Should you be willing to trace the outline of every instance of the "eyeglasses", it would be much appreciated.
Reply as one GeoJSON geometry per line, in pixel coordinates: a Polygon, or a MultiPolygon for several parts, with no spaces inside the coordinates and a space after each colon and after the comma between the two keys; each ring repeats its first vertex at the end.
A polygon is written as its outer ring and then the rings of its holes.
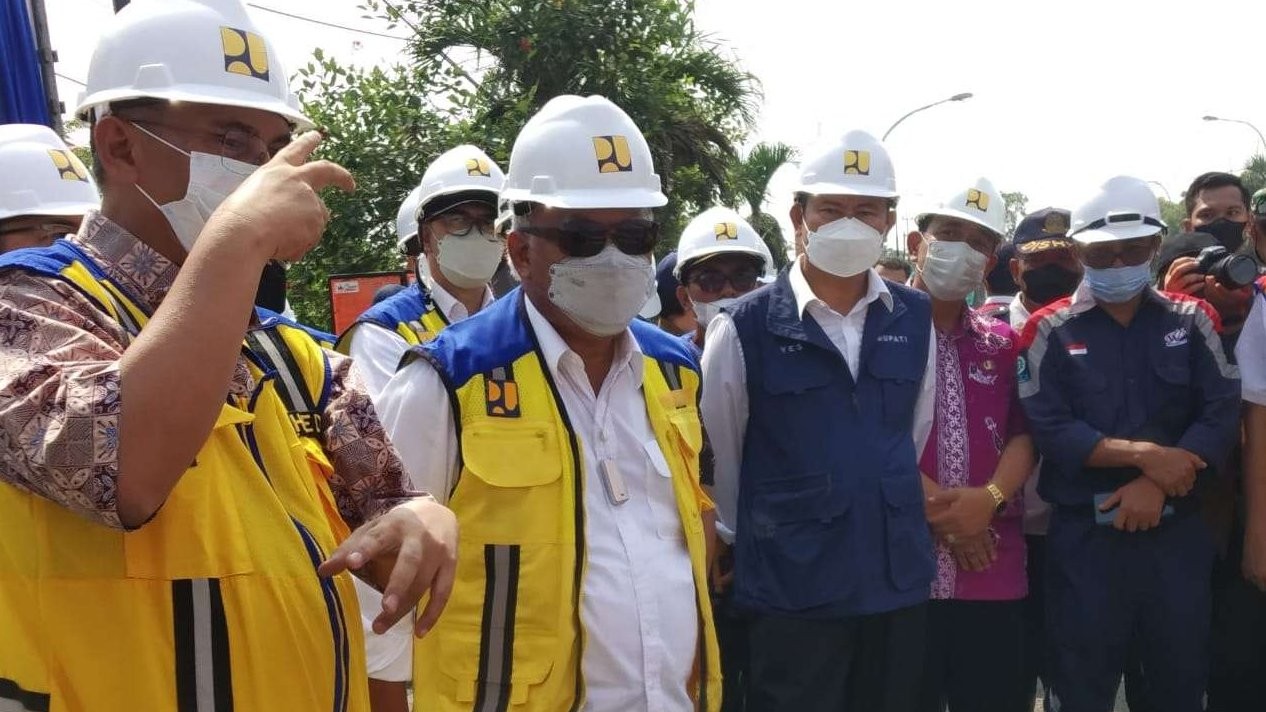
{"type": "Polygon", "coordinates": [[[1081,260],[1085,265],[1094,269],[1107,269],[1113,267],[1119,259],[1124,266],[1137,266],[1151,259],[1154,247],[1153,242],[1149,240],[1144,242],[1131,242],[1123,245],[1118,243],[1103,243],[1083,247],[1081,251],[1081,260]]]}
{"type": "Polygon", "coordinates": [[[727,283],[737,292],[745,293],[755,289],[759,276],[759,271],[752,269],[740,269],[728,274],[719,270],[709,269],[704,269],[691,273],[686,282],[697,286],[706,294],[716,294],[723,291],[727,283]]]}
{"type": "MultiPolygon", "coordinates": [[[[275,154],[291,142],[291,137],[287,136],[281,141],[270,147],[258,134],[241,129],[231,128],[221,132],[201,130],[154,121],[131,119],[126,119],[137,126],[152,126],[190,135],[199,135],[215,139],[219,148],[218,153],[221,157],[255,166],[263,165],[275,154]]],[[[230,164],[225,164],[230,171],[235,168],[230,164]]]]}
{"type": "Polygon", "coordinates": [[[45,224],[28,225],[0,230],[0,236],[22,233],[30,233],[38,235],[42,238],[57,238],[69,234],[73,234],[77,232],[77,228],[71,224],[61,223],[43,223],[45,224]]]}
{"type": "Polygon", "coordinates": [[[493,218],[490,216],[482,216],[474,218],[461,212],[454,211],[435,217],[436,221],[442,223],[445,234],[461,237],[469,235],[475,228],[479,228],[480,232],[492,234],[493,218]]]}
{"type": "Polygon", "coordinates": [[[995,254],[998,242],[990,236],[982,234],[982,231],[973,230],[955,222],[949,222],[937,225],[935,231],[926,234],[934,241],[957,242],[965,243],[975,251],[988,257],[995,254]]]}
{"type": "Polygon", "coordinates": [[[531,226],[520,227],[518,231],[548,239],[558,245],[561,250],[570,256],[589,257],[599,254],[610,240],[621,252],[630,255],[644,255],[653,251],[659,236],[659,224],[649,220],[627,220],[611,225],[583,219],[567,219],[555,227],[531,226]]]}

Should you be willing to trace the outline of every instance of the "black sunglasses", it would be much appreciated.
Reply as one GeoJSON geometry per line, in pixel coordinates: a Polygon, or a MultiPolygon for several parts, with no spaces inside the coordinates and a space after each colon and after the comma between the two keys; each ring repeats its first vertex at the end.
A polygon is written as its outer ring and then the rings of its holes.
{"type": "Polygon", "coordinates": [[[625,254],[634,255],[644,255],[652,252],[659,238],[659,224],[649,220],[627,220],[611,225],[583,219],[566,219],[556,227],[530,226],[519,228],[520,232],[548,239],[558,245],[561,250],[570,256],[579,257],[589,257],[599,254],[609,241],[625,254]]]}

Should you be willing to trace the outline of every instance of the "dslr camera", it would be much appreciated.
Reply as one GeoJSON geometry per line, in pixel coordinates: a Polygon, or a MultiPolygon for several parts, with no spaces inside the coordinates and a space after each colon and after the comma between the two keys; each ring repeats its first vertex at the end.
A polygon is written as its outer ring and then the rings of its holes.
{"type": "Polygon", "coordinates": [[[1256,263],[1249,256],[1229,252],[1225,246],[1217,245],[1203,248],[1197,256],[1197,265],[1195,271],[1201,274],[1211,276],[1224,287],[1230,289],[1239,289],[1253,284],[1259,275],[1256,263]]]}

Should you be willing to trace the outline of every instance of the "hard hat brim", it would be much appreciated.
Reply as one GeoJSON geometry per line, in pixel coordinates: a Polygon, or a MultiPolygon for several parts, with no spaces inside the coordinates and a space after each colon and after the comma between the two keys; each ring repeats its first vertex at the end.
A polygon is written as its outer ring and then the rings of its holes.
{"type": "Polygon", "coordinates": [[[1153,225],[1144,224],[1131,226],[1119,226],[1079,232],[1073,235],[1071,239],[1080,244],[1087,245],[1161,235],[1163,230],[1153,225]]]}
{"type": "Polygon", "coordinates": [[[636,189],[615,191],[605,189],[583,190],[573,190],[551,194],[540,194],[524,188],[505,189],[501,194],[501,198],[513,202],[528,202],[541,204],[547,207],[564,209],[650,209],[662,207],[668,203],[667,197],[659,190],[636,189]]]}
{"type": "Polygon", "coordinates": [[[662,303],[658,294],[658,290],[655,290],[639,312],[640,317],[648,320],[656,318],[662,311],[662,303]]]}
{"type": "Polygon", "coordinates": [[[91,121],[90,111],[117,102],[139,99],[152,99],[173,102],[184,102],[260,110],[276,114],[284,118],[299,131],[307,131],[316,127],[314,122],[297,109],[282,101],[261,101],[257,93],[235,90],[217,86],[201,85],[192,90],[163,89],[151,90],[140,90],[129,88],[97,92],[81,99],[75,113],[78,118],[91,121]]]}
{"type": "Polygon", "coordinates": [[[686,260],[679,259],[673,271],[673,275],[679,279],[684,267],[688,267],[697,263],[703,259],[721,254],[737,254],[754,256],[759,259],[766,270],[772,265],[766,254],[757,249],[743,246],[729,246],[719,245],[701,249],[692,253],[686,260]]]}
{"type": "Polygon", "coordinates": [[[899,195],[896,191],[873,187],[840,184],[827,182],[817,182],[819,183],[804,184],[797,187],[795,192],[811,195],[835,195],[873,197],[894,200],[898,199],[899,195]]]}
{"type": "Polygon", "coordinates": [[[465,184],[452,186],[427,196],[424,200],[420,200],[415,211],[415,218],[421,218],[424,214],[430,216],[429,207],[438,200],[463,193],[477,193],[468,199],[444,208],[445,210],[467,202],[486,202],[492,205],[495,211],[498,205],[499,192],[484,185],[465,184]],[[485,200],[484,195],[489,196],[485,200]]]}
{"type": "Polygon", "coordinates": [[[34,216],[67,217],[81,216],[91,211],[100,210],[100,204],[95,202],[59,202],[55,203],[49,203],[15,209],[0,209],[0,220],[6,220],[12,218],[34,216]]]}
{"type": "Polygon", "coordinates": [[[974,224],[983,228],[1000,240],[1005,239],[1005,235],[989,224],[978,217],[965,212],[959,211],[952,208],[938,208],[918,214],[915,219],[916,224],[921,224],[925,219],[937,216],[953,218],[965,221],[974,224]]]}

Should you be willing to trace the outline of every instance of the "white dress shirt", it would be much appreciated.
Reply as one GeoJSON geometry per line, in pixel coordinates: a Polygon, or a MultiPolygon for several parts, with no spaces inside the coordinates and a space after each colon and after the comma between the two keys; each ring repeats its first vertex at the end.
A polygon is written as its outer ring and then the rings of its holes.
{"type": "MultiPolygon", "coordinates": [[[[1049,504],[1042,500],[1037,491],[1041,467],[1041,460],[1039,456],[1033,474],[1025,481],[1024,492],[1024,534],[1039,536],[1047,534],[1052,509],[1049,504]]],[[[1009,305],[1009,316],[1010,324],[1017,335],[1021,334],[1031,314],[1023,302],[1021,295],[1017,293],[1009,305]]]]}
{"type": "MultiPolygon", "coordinates": [[[[356,327],[351,335],[348,351],[349,356],[355,361],[371,400],[376,404],[380,395],[387,383],[395,373],[400,360],[410,347],[407,341],[395,331],[370,323],[363,323],[356,327]]],[[[466,306],[437,283],[430,285],[430,294],[437,308],[451,325],[471,316],[466,306]]],[[[493,293],[486,287],[481,309],[493,302],[493,293]]]]}
{"type": "MultiPolygon", "coordinates": [[[[579,355],[573,352],[529,299],[525,309],[582,450],[587,556],[581,599],[581,616],[587,637],[582,662],[587,694],[584,709],[599,712],[634,710],[693,711],[686,684],[696,656],[698,615],[692,571],[667,465],[650,426],[642,389],[643,368],[641,351],[629,331],[621,338],[613,363],[598,393],[594,393],[579,355]],[[617,507],[609,503],[599,476],[598,462],[612,459],[623,475],[630,499],[617,507]]],[[[381,398],[380,415],[415,485],[442,497],[450,491],[458,476],[458,446],[450,403],[440,377],[429,362],[415,359],[393,378],[381,398]]]]}
{"type": "MultiPolygon", "coordinates": [[[[354,578],[365,635],[368,673],[371,678],[384,681],[401,682],[411,680],[412,620],[407,616],[381,636],[372,631],[372,622],[381,609],[381,594],[360,579],[354,578]]],[[[396,332],[372,323],[362,323],[351,334],[348,353],[355,362],[372,402],[379,409],[381,394],[394,374],[401,359],[411,345],[396,332]]],[[[435,282],[430,287],[430,294],[436,306],[451,325],[469,317],[466,306],[435,282]]],[[[492,291],[486,288],[481,309],[493,301],[492,291]]]]}
{"type": "MultiPolygon", "coordinates": [[[[710,324],[702,360],[703,378],[701,404],[703,421],[712,446],[715,460],[713,495],[718,515],[718,534],[729,543],[733,541],[739,494],[739,479],[749,407],[744,356],[736,328],[729,314],[722,313],[710,324]]],[[[846,315],[841,315],[815,296],[803,273],[801,264],[798,260],[789,270],[789,279],[801,318],[812,317],[843,356],[852,374],[858,374],[862,339],[868,309],[878,300],[884,308],[892,309],[892,296],[884,281],[873,269],[869,270],[867,292],[846,315]]],[[[921,452],[930,432],[935,406],[936,341],[934,328],[929,321],[929,353],[915,407],[913,437],[917,453],[921,452]]]]}

